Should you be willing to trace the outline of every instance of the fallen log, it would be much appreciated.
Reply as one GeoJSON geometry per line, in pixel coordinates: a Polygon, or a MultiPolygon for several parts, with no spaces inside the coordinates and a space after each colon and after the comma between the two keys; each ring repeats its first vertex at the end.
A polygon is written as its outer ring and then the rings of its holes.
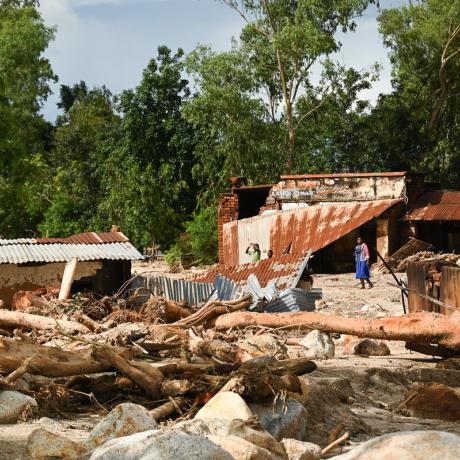
{"type": "MultiPolygon", "coordinates": [[[[8,374],[18,370],[18,373],[22,371],[21,366],[28,358],[32,358],[27,361],[27,373],[37,375],[53,378],[58,377],[65,377],[84,374],[91,374],[105,372],[112,369],[112,364],[105,362],[100,362],[91,355],[91,349],[83,350],[77,352],[67,351],[54,347],[49,347],[29,342],[10,339],[0,338],[0,372],[8,374]]],[[[126,349],[119,349],[117,353],[127,359],[132,359],[133,353],[126,349]]]]}
{"type": "Polygon", "coordinates": [[[154,418],[154,420],[158,421],[166,419],[172,415],[179,411],[184,407],[191,402],[189,399],[180,397],[178,398],[173,398],[168,402],[150,411],[150,415],[154,418]]]}
{"type": "Polygon", "coordinates": [[[2,310],[0,308],[0,326],[10,328],[28,328],[41,330],[46,329],[52,330],[58,327],[62,328],[65,332],[72,333],[78,332],[83,333],[89,333],[90,331],[86,326],[77,322],[62,320],[56,320],[52,318],[16,311],[2,310]]]}
{"type": "Polygon", "coordinates": [[[421,312],[395,317],[376,319],[352,318],[333,315],[327,315],[314,312],[284,313],[261,313],[241,312],[222,315],[214,320],[214,327],[218,330],[224,330],[241,327],[260,326],[271,328],[287,328],[314,329],[329,333],[336,333],[352,335],[360,337],[388,340],[395,340],[416,343],[435,343],[456,352],[460,352],[460,310],[449,316],[433,313],[421,312]]]}

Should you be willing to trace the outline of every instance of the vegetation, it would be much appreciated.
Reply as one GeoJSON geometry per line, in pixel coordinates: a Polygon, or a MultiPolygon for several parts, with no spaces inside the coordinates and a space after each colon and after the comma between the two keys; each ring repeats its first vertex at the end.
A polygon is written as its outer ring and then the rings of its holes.
{"type": "Polygon", "coordinates": [[[334,61],[332,55],[341,48],[337,32],[352,32],[357,26],[356,21],[372,0],[219,0],[223,8],[231,8],[244,19],[241,33],[228,51],[218,53],[202,45],[187,56],[163,46],[148,63],[137,87],[113,96],[106,87],[88,88],[84,81],[60,88],[60,115],[52,125],[39,113],[50,92],[50,83],[58,79],[43,54],[56,32],[44,23],[34,0],[1,0],[0,5],[0,237],[10,238],[36,235],[61,236],[88,230],[104,231],[117,223],[138,247],[157,246],[170,250],[168,260],[181,260],[186,265],[214,262],[217,253],[216,210],[218,196],[228,185],[229,176],[245,176],[250,183],[275,182],[280,174],[351,171],[402,170],[423,171],[444,187],[460,187],[460,0],[423,0],[381,11],[377,21],[393,67],[392,93],[380,96],[374,105],[362,98],[362,90],[370,88],[380,70],[372,61],[365,71],[346,67],[334,61]],[[312,76],[313,67],[320,75],[319,79],[312,76]]]}

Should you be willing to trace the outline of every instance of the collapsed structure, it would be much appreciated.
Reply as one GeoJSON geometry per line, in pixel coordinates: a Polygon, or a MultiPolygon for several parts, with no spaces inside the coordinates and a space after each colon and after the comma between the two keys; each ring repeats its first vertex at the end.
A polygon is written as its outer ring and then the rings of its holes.
{"type": "Polygon", "coordinates": [[[25,238],[12,240],[0,239],[0,299],[7,305],[11,305],[15,293],[19,291],[31,291],[42,288],[55,288],[59,289],[66,263],[76,258],[78,262],[73,277],[72,292],[77,292],[86,289],[101,295],[110,295],[116,292],[131,276],[131,261],[144,259],[143,257],[129,241],[123,233],[116,231],[102,233],[92,232],[79,234],[64,238],[25,238]]]}
{"type": "Polygon", "coordinates": [[[316,252],[315,269],[329,273],[351,271],[354,263],[352,256],[357,235],[362,236],[369,246],[376,249],[384,257],[389,256],[412,237],[419,237],[442,250],[460,250],[460,192],[438,190],[433,192],[433,185],[425,182],[424,175],[402,172],[381,173],[357,173],[281,176],[280,182],[272,185],[246,186],[243,179],[233,178],[231,188],[221,196],[218,213],[219,264],[226,267],[234,267],[250,262],[245,250],[251,241],[258,243],[262,252],[262,259],[267,258],[267,250],[273,250],[273,263],[285,254],[304,256],[309,249],[316,252]]]}

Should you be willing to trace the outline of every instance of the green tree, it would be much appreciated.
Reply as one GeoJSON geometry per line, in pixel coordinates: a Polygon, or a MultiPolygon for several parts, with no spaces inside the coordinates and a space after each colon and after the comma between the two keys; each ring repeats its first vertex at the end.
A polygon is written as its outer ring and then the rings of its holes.
{"type": "Polygon", "coordinates": [[[113,109],[111,93],[104,87],[89,90],[83,81],[71,87],[61,86],[61,100],[57,105],[65,110],[58,118],[57,127],[54,134],[54,147],[50,155],[51,171],[51,181],[43,187],[43,194],[49,204],[39,227],[41,232],[49,236],[60,236],[97,229],[106,230],[109,224],[98,226],[97,221],[98,206],[102,196],[101,184],[103,172],[102,166],[106,159],[106,144],[116,137],[120,121],[113,109]]]}
{"type": "MultiPolygon", "coordinates": [[[[407,137],[416,132],[416,137],[412,139],[412,151],[417,151],[412,166],[416,169],[428,171],[433,178],[447,185],[460,185],[460,154],[459,150],[460,136],[460,0],[427,0],[412,3],[406,6],[384,10],[379,18],[380,28],[385,44],[389,48],[391,61],[393,65],[393,83],[395,100],[390,102],[401,115],[409,114],[407,137]]],[[[385,102],[388,108],[388,97],[385,102]]]]}
{"type": "Polygon", "coordinates": [[[44,205],[40,198],[38,191],[39,186],[46,175],[46,149],[51,130],[50,124],[44,121],[39,112],[44,102],[50,93],[49,83],[56,80],[49,61],[43,57],[43,53],[54,36],[54,29],[45,25],[33,1],[11,1],[0,2],[0,197],[0,234],[6,237],[16,237],[34,233],[44,205]]]}
{"type": "Polygon", "coordinates": [[[117,108],[122,117],[119,137],[105,163],[103,184],[105,197],[99,208],[100,218],[120,225],[139,246],[147,246],[154,243],[167,246],[173,242],[183,228],[183,223],[189,219],[196,203],[195,197],[196,191],[191,172],[193,164],[193,131],[182,115],[182,106],[189,96],[188,82],[183,77],[183,50],[173,54],[167,47],[159,47],[157,58],[151,60],[143,73],[143,77],[136,89],[124,91],[118,99],[117,108]]]}
{"type": "Polygon", "coordinates": [[[236,11],[247,22],[240,36],[242,49],[257,79],[257,87],[264,90],[268,99],[269,112],[275,121],[279,116],[285,126],[287,137],[286,147],[287,157],[286,172],[291,173],[294,167],[296,153],[297,131],[306,120],[323,105],[331,89],[330,81],[323,80],[320,86],[313,87],[311,75],[313,65],[321,63],[320,59],[340,50],[340,44],[335,33],[339,29],[345,32],[356,28],[355,18],[364,12],[370,1],[364,0],[220,0],[236,11]],[[300,103],[313,93],[318,101],[316,105],[300,103]],[[309,106],[307,111],[299,110],[303,106],[309,106]]]}

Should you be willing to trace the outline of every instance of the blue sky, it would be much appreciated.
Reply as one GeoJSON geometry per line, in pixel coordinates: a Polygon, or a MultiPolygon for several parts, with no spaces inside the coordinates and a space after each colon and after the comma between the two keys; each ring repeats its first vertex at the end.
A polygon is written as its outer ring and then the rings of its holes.
{"type": "MultiPolygon", "coordinates": [[[[188,53],[199,43],[209,44],[215,50],[229,49],[231,36],[237,36],[243,24],[241,18],[227,7],[215,0],[41,0],[41,10],[46,22],[57,27],[56,39],[45,52],[59,78],[59,83],[53,87],[54,95],[50,97],[44,108],[45,117],[53,122],[57,114],[56,103],[60,84],[72,84],[84,79],[90,87],[105,85],[115,94],[125,89],[134,87],[140,80],[142,71],[151,57],[155,56],[158,45],[166,45],[174,50],[181,46],[188,53]]],[[[381,78],[374,87],[361,96],[374,101],[380,92],[390,92],[390,65],[379,35],[376,22],[377,8],[372,5],[363,17],[359,18],[357,32],[339,37],[344,46],[335,57],[343,63],[360,69],[368,67],[378,61],[383,67],[381,78]]],[[[380,0],[381,7],[400,6],[405,0],[380,0]]]]}

